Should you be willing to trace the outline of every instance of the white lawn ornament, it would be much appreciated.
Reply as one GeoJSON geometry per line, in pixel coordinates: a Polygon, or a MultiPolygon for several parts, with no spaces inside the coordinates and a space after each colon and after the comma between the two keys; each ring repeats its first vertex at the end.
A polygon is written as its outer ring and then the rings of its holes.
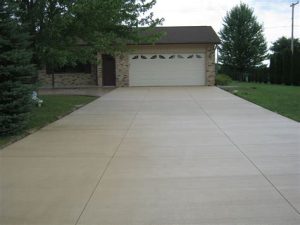
{"type": "Polygon", "coordinates": [[[39,98],[38,97],[37,93],[38,92],[34,91],[32,93],[32,100],[39,106],[37,107],[41,107],[43,102],[44,101],[39,98]]]}

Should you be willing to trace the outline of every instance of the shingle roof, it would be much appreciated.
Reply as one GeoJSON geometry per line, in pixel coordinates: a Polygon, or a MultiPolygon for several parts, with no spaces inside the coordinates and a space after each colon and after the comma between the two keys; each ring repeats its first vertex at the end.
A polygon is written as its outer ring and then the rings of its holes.
{"type": "MultiPolygon", "coordinates": [[[[175,26],[173,27],[156,27],[154,31],[161,32],[167,33],[161,39],[155,42],[155,44],[208,44],[206,43],[216,44],[220,43],[220,40],[218,36],[211,26],[175,26]]],[[[148,44],[146,43],[141,43],[144,44],[148,44]]]]}

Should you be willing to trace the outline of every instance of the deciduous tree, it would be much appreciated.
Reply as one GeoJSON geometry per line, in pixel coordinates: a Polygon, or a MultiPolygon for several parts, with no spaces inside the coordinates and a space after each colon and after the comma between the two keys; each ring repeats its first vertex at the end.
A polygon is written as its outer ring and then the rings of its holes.
{"type": "Polygon", "coordinates": [[[262,65],[267,56],[267,45],[263,33],[263,26],[258,22],[253,10],[247,4],[241,3],[240,5],[236,6],[229,11],[223,20],[223,27],[219,33],[221,40],[221,44],[219,49],[220,57],[220,61],[224,66],[228,68],[234,73],[238,74],[237,78],[241,79],[241,76],[245,73],[250,71],[253,69],[262,65]]]}
{"type": "Polygon", "coordinates": [[[149,29],[161,23],[163,19],[156,19],[150,11],[156,2],[155,0],[23,0],[19,1],[20,15],[24,23],[29,24],[31,34],[33,38],[34,59],[37,64],[41,66],[47,64],[53,67],[62,66],[68,64],[84,63],[95,59],[95,52],[109,53],[107,54],[125,51],[127,42],[138,43],[146,38],[150,40],[156,36],[146,37],[140,34],[142,30],[147,28],[136,29],[144,26],[151,27],[149,29]]]}

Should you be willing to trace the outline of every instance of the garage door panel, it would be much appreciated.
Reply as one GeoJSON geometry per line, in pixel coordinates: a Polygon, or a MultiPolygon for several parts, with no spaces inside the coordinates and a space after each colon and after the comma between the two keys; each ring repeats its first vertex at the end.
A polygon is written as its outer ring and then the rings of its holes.
{"type": "Polygon", "coordinates": [[[130,73],[129,78],[130,82],[130,86],[165,86],[188,85],[205,85],[204,53],[192,54],[188,53],[186,54],[142,54],[130,55],[130,73]]]}

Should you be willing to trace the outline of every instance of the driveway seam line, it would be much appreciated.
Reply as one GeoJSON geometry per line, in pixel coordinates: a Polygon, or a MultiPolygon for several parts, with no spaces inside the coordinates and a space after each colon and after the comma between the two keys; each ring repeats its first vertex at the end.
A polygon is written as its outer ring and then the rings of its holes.
{"type": "Polygon", "coordinates": [[[189,95],[198,106],[207,116],[217,127],[228,139],[245,158],[253,165],[266,180],[275,190],[288,204],[298,215],[300,215],[300,211],[284,196],[281,192],[271,181],[263,172],[250,158],[247,154],[240,149],[240,148],[230,137],[217,123],[209,114],[196,100],[189,92],[190,91],[187,91],[189,95]]]}
{"type": "Polygon", "coordinates": [[[115,152],[113,154],[110,159],[107,163],[96,184],[84,206],[75,223],[75,225],[78,225],[79,222],[81,217],[86,209],[89,203],[101,182],[104,176],[112,161],[115,157],[121,145],[126,137],[134,122],[141,108],[141,106],[145,98],[145,95],[142,100],[138,100],[141,104],[134,115],[128,128],[127,128],[125,133],[120,142],[116,148],[115,152]]]}

